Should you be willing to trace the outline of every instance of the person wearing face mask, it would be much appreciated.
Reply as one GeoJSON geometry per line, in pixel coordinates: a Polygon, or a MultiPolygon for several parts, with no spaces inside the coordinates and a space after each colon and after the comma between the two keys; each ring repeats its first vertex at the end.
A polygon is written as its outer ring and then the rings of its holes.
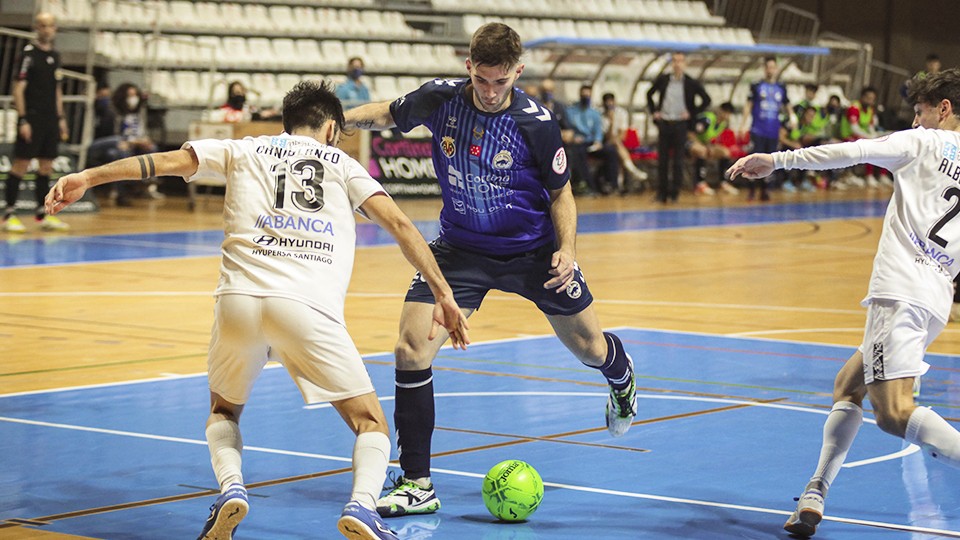
{"type": "Polygon", "coordinates": [[[581,86],[579,102],[567,108],[567,120],[573,132],[573,140],[566,145],[574,179],[587,185],[591,195],[597,194],[608,195],[616,189],[620,172],[620,160],[616,146],[605,140],[602,117],[599,111],[592,107],[592,86],[585,84],[581,86]],[[596,176],[590,174],[587,160],[588,156],[599,159],[601,164],[596,176]]]}
{"type": "Polygon", "coordinates": [[[658,179],[656,199],[663,204],[669,200],[676,203],[683,181],[683,161],[688,139],[688,132],[693,130],[693,122],[699,114],[710,107],[711,99],[700,82],[685,73],[686,63],[686,55],[682,52],[673,52],[671,60],[671,71],[658,76],[647,93],[648,109],[659,130],[658,145],[658,179]],[[672,171],[672,178],[667,177],[672,171]]]}
{"type": "Polygon", "coordinates": [[[361,79],[364,73],[364,61],[359,57],[353,57],[348,60],[347,73],[348,80],[342,84],[338,85],[336,92],[338,98],[343,102],[345,109],[349,109],[370,101],[370,93],[368,88],[361,79]]]}
{"type": "MultiPolygon", "coordinates": [[[[144,114],[145,110],[145,96],[137,85],[130,83],[123,83],[117,87],[113,95],[113,104],[119,115],[117,133],[128,148],[130,155],[138,155],[157,151],[155,143],[150,139],[147,133],[144,114]]],[[[154,177],[147,183],[147,197],[154,199],[161,199],[165,196],[158,191],[158,180],[154,177]]],[[[118,184],[119,196],[123,193],[122,189],[128,185],[118,184]]]]}
{"type": "MultiPolygon", "coordinates": [[[[132,155],[131,147],[118,133],[118,115],[117,110],[112,101],[112,91],[109,85],[104,82],[98,85],[94,106],[94,138],[88,149],[88,166],[107,164],[132,155]]],[[[115,200],[117,206],[131,206],[128,183],[120,183],[114,186],[111,198],[115,200]]]]}
{"type": "Polygon", "coordinates": [[[247,105],[246,100],[246,89],[241,81],[233,81],[228,85],[227,100],[219,109],[223,114],[223,121],[232,123],[250,121],[252,117],[250,109],[247,105]]]}

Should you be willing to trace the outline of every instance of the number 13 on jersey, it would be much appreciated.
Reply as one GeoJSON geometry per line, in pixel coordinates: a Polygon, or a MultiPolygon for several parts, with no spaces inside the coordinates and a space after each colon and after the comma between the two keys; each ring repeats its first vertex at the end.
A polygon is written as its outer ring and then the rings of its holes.
{"type": "Polygon", "coordinates": [[[294,189],[290,191],[290,198],[295,207],[306,212],[316,212],[323,208],[324,204],[322,183],[324,174],[323,164],[318,159],[303,158],[291,162],[283,161],[272,166],[270,170],[275,179],[275,200],[274,207],[282,210],[285,206],[287,195],[287,188],[286,183],[288,175],[297,182],[302,189],[294,189]]]}

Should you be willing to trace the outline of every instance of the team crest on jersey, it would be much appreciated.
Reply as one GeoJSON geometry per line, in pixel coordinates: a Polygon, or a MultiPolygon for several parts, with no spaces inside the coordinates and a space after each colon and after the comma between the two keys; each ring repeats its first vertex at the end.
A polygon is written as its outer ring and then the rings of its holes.
{"type": "Polygon", "coordinates": [[[470,148],[470,154],[473,156],[478,157],[480,156],[482,151],[482,147],[478,145],[471,145],[470,148]]]}
{"type": "Polygon", "coordinates": [[[567,160],[564,149],[562,146],[557,151],[552,161],[552,170],[557,174],[562,174],[566,171],[567,165],[567,160]]]}
{"type": "Polygon", "coordinates": [[[472,131],[474,139],[482,139],[483,136],[485,132],[483,127],[479,126],[474,126],[472,131]]]}
{"type": "Polygon", "coordinates": [[[452,129],[456,129],[458,120],[457,117],[453,116],[449,116],[446,124],[447,126],[448,127],[452,129]]]}
{"type": "Polygon", "coordinates": [[[958,153],[958,147],[951,143],[945,143],[943,153],[943,157],[952,161],[956,160],[958,153]]]}
{"type": "Polygon", "coordinates": [[[449,158],[453,157],[456,151],[456,146],[453,137],[448,136],[444,136],[441,140],[440,145],[441,149],[445,155],[449,158]]]}
{"type": "Polygon", "coordinates": [[[508,150],[502,150],[496,154],[493,159],[493,164],[494,168],[499,169],[509,169],[513,164],[513,158],[511,154],[508,150]]]}
{"type": "Polygon", "coordinates": [[[566,288],[566,293],[570,298],[574,299],[578,299],[582,294],[582,290],[580,284],[576,281],[571,281],[566,288]]]}

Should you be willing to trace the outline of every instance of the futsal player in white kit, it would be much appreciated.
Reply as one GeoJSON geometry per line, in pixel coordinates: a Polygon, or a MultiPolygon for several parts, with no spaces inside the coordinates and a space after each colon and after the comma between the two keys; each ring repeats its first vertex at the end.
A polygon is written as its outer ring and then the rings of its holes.
{"type": "Polygon", "coordinates": [[[960,69],[950,69],[913,83],[909,97],[915,111],[914,128],[884,137],[769,154],[755,154],[741,159],[728,170],[728,177],[762,178],[779,169],[833,170],[867,162],[894,172],[895,190],[887,210],[866,298],[862,301],[867,310],[863,342],[835,378],[833,407],[823,428],[823,443],[817,468],[798,500],[797,508],[784,525],[785,530],[801,536],[812,536],[823,517],[824,498],[841,467],[862,422],[863,396],[869,396],[879,428],[921,447],[936,460],[960,468],[960,432],[929,408],[915,406],[912,389],[914,379],[924,374],[929,367],[924,361],[925,348],[941,333],[948,319],[953,295],[951,285],[960,267],[960,84],[960,69]]]}
{"type": "Polygon", "coordinates": [[[46,196],[46,210],[53,215],[81,197],[87,188],[109,182],[165,175],[218,179],[226,182],[222,259],[208,363],[211,410],[206,430],[214,471],[222,489],[199,539],[229,540],[250,507],[241,472],[242,441],[238,421],[253,385],[269,356],[282,362],[298,386],[306,403],[331,402],[357,436],[353,454],[354,491],[338,522],[339,531],[350,539],[397,539],[375,511],[376,500],[384,483],[390,450],[387,423],[362,360],[345,327],[343,310],[347,286],[352,272],[356,236],[354,211],[360,211],[394,236],[407,259],[427,281],[436,298],[431,340],[442,326],[448,330],[455,347],[464,348],[468,342],[466,321],[421,234],[362,166],[336,147],[344,125],[343,107],[327,84],[305,80],[294,87],[283,100],[283,134],[236,140],[203,140],[187,142],[180,150],[134,157],[62,177],[46,196]]]}

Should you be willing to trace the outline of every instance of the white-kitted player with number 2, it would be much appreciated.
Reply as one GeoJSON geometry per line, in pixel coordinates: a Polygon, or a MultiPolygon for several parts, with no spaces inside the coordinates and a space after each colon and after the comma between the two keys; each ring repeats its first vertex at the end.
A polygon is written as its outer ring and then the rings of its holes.
{"type": "Polygon", "coordinates": [[[802,536],[812,536],[823,517],[824,497],[840,469],[863,420],[862,401],[866,394],[870,399],[879,428],[917,445],[937,460],[960,468],[960,432],[929,408],[914,405],[913,381],[930,367],[923,361],[926,348],[945,327],[953,299],[952,282],[960,267],[960,88],[960,70],[952,69],[912,82],[909,98],[915,105],[914,129],[898,132],[882,138],[821,146],[770,154],[755,154],[741,159],[728,170],[728,177],[764,178],[776,169],[837,169],[868,162],[894,172],[895,190],[888,206],[866,299],[867,316],[863,343],[837,374],[833,391],[834,405],[825,423],[819,463],[794,512],[783,527],[788,531],[802,536]]]}
{"type": "Polygon", "coordinates": [[[449,333],[455,347],[464,348],[468,342],[466,320],[423,237],[362,166],[336,147],[345,123],[342,105],[326,83],[305,80],[294,87],[283,99],[283,134],[236,140],[203,140],[187,142],[182,149],[130,158],[62,177],[46,196],[46,210],[53,215],[81,197],[87,188],[109,182],[165,175],[221,179],[226,185],[221,269],[208,362],[211,411],[205,431],[221,492],[201,533],[200,539],[230,539],[249,506],[241,472],[242,441],[238,421],[254,382],[269,357],[282,361],[308,403],[331,402],[357,436],[353,454],[354,485],[351,498],[338,522],[339,531],[351,539],[396,539],[375,511],[376,500],[385,481],[390,446],[388,425],[363,362],[345,327],[343,309],[355,253],[355,210],[363,213],[394,236],[405,256],[426,280],[436,298],[430,340],[442,325],[449,333]]]}

